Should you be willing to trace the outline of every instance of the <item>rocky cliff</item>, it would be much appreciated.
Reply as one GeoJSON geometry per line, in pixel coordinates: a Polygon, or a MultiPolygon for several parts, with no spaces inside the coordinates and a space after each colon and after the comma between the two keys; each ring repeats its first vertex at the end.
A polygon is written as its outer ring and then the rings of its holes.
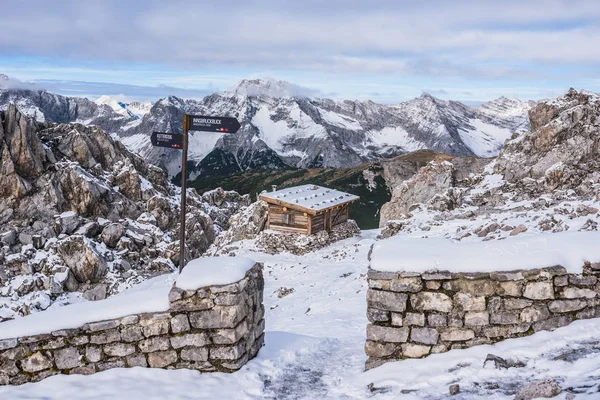
{"type": "Polygon", "coordinates": [[[393,190],[392,200],[382,208],[382,226],[387,227],[382,235],[387,236],[400,232],[418,235],[439,235],[464,240],[489,240],[534,231],[597,230],[600,205],[600,98],[598,94],[571,89],[568,93],[558,98],[541,102],[529,111],[531,130],[513,136],[505,145],[500,154],[487,165],[481,160],[465,163],[466,159],[436,160],[420,169],[414,177],[405,182],[397,182],[393,190]]]}
{"type": "MultiPolygon", "coordinates": [[[[0,114],[0,249],[0,320],[46,308],[54,302],[70,302],[82,297],[93,300],[118,292],[132,284],[154,275],[173,270],[178,262],[179,189],[170,184],[162,170],[145,162],[141,157],[133,154],[99,128],[75,124],[40,123],[21,114],[13,104],[0,114]]],[[[229,217],[250,203],[248,197],[218,189],[200,196],[192,189],[188,194],[186,227],[187,247],[190,259],[197,257],[209,247],[219,232],[228,228],[229,217]]]]}

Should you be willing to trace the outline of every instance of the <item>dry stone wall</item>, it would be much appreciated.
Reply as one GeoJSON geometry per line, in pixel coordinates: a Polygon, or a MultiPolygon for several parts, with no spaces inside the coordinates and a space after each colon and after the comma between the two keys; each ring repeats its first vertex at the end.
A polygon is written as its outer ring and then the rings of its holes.
{"type": "Polygon", "coordinates": [[[368,357],[366,369],[374,368],[386,362],[412,358],[419,358],[453,349],[460,349],[482,344],[491,344],[505,339],[526,336],[542,330],[552,330],[569,324],[575,320],[600,317],[600,284],[597,277],[600,273],[600,264],[586,264],[582,274],[568,274],[564,268],[559,266],[540,269],[485,273],[454,273],[439,271],[423,273],[399,272],[383,272],[370,269],[368,273],[367,314],[369,320],[365,350],[368,357]]]}
{"type": "Polygon", "coordinates": [[[62,330],[40,335],[0,340],[0,385],[17,385],[29,382],[35,382],[56,374],[90,374],[113,368],[136,367],[167,368],[171,369],[184,368],[207,372],[232,372],[241,368],[246,362],[257,354],[264,341],[264,320],[262,264],[258,263],[248,271],[243,279],[231,284],[205,287],[192,291],[185,291],[174,286],[169,293],[170,309],[165,312],[131,315],[116,319],[89,323],[75,329],[62,330]]]}

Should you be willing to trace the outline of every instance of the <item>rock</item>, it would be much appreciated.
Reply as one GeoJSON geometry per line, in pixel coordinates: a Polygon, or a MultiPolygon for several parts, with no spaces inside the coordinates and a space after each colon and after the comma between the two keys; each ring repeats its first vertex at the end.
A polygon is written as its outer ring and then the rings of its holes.
{"type": "Polygon", "coordinates": [[[32,238],[32,244],[35,249],[41,249],[43,248],[46,241],[46,239],[39,235],[33,235],[32,238]]]}
{"type": "Polygon", "coordinates": [[[280,298],[286,297],[288,295],[295,292],[295,289],[293,288],[280,287],[277,291],[277,297],[280,298]]]}
{"type": "Polygon", "coordinates": [[[440,336],[443,341],[464,341],[472,339],[475,337],[474,331],[469,329],[451,328],[442,331],[440,336]]]}
{"type": "Polygon", "coordinates": [[[545,379],[531,382],[526,385],[516,393],[515,400],[530,400],[540,398],[551,398],[556,396],[561,393],[562,390],[556,381],[552,379],[545,379]]]}
{"type": "Polygon", "coordinates": [[[407,343],[402,345],[402,355],[406,357],[413,358],[420,358],[428,355],[431,349],[431,346],[426,346],[417,344],[407,343]]]}
{"type": "Polygon", "coordinates": [[[175,363],[177,360],[177,353],[172,350],[167,351],[159,351],[148,354],[148,363],[151,368],[162,368],[166,367],[171,364],[175,363]]]}
{"type": "Polygon", "coordinates": [[[16,231],[12,230],[8,230],[0,235],[0,241],[6,245],[11,246],[12,246],[16,243],[17,237],[16,231]]]}
{"type": "Polygon", "coordinates": [[[86,223],[78,228],[75,232],[76,235],[81,235],[89,238],[97,236],[101,231],[100,227],[98,223],[94,221],[86,223]]]}
{"type": "Polygon", "coordinates": [[[22,361],[21,364],[22,369],[27,372],[32,373],[44,370],[52,367],[52,364],[50,360],[39,351],[33,354],[22,361]]]}
{"type": "Polygon", "coordinates": [[[530,282],[526,284],[523,296],[527,298],[535,300],[539,300],[554,299],[554,290],[553,285],[551,281],[543,281],[541,282],[530,282]]]}
{"type": "Polygon", "coordinates": [[[438,311],[447,313],[451,311],[453,306],[451,298],[446,295],[442,293],[426,292],[422,292],[415,294],[411,295],[410,299],[411,305],[414,310],[421,311],[438,311]]]}
{"type": "Polygon", "coordinates": [[[20,232],[18,236],[19,242],[23,245],[29,245],[33,243],[32,235],[24,232],[20,232]]]}
{"type": "Polygon", "coordinates": [[[502,369],[502,368],[506,369],[515,367],[517,368],[526,366],[523,362],[510,360],[506,360],[500,357],[493,354],[488,354],[483,364],[484,367],[486,367],[488,363],[493,363],[496,369],[502,369]]]}
{"type": "Polygon", "coordinates": [[[373,290],[369,289],[367,293],[367,300],[368,306],[377,309],[387,310],[399,312],[405,312],[408,296],[409,295],[402,293],[397,293],[382,291],[373,290]]]}
{"type": "Polygon", "coordinates": [[[412,342],[413,341],[419,343],[433,345],[437,344],[438,338],[439,338],[439,334],[437,330],[429,328],[412,328],[410,336],[412,342]]]}
{"type": "Polygon", "coordinates": [[[519,225],[511,231],[510,236],[515,236],[519,234],[527,231],[528,229],[525,225],[521,224],[519,225]]]}
{"type": "Polygon", "coordinates": [[[56,227],[55,230],[58,234],[62,233],[67,235],[71,234],[78,228],[79,224],[79,217],[76,212],[69,211],[61,214],[56,217],[55,224],[56,227]]]}
{"type": "Polygon", "coordinates": [[[450,395],[455,395],[459,393],[460,391],[460,386],[458,384],[454,384],[449,386],[449,391],[450,395]]]}
{"type": "Polygon", "coordinates": [[[388,327],[369,324],[367,327],[367,339],[373,341],[378,342],[399,343],[403,343],[407,341],[409,333],[409,328],[402,328],[388,327]]]}
{"type": "Polygon", "coordinates": [[[62,349],[58,350],[54,353],[55,363],[57,368],[61,370],[66,369],[70,369],[79,366],[81,357],[79,351],[74,347],[69,347],[62,349]]]}
{"type": "Polygon", "coordinates": [[[382,358],[387,357],[393,354],[396,350],[396,345],[389,343],[379,343],[371,340],[367,340],[365,344],[365,352],[367,356],[371,357],[382,358]]]}
{"type": "Polygon", "coordinates": [[[91,288],[86,290],[83,294],[83,296],[86,300],[91,301],[96,301],[105,299],[107,295],[107,288],[106,284],[98,284],[96,285],[95,285],[91,288]]]}
{"type": "Polygon", "coordinates": [[[70,268],[78,282],[83,283],[89,281],[93,283],[100,281],[106,273],[107,269],[107,264],[97,251],[81,236],[72,236],[61,242],[57,249],[58,253],[66,265],[70,268]]]}
{"type": "Polygon", "coordinates": [[[104,228],[100,236],[100,240],[108,246],[108,247],[115,248],[119,241],[125,234],[125,229],[123,225],[119,223],[112,223],[104,228]]]}

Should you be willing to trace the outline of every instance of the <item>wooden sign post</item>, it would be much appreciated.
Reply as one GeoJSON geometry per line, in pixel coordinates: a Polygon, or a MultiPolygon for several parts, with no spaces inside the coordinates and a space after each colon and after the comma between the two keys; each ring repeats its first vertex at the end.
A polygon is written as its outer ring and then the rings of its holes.
{"type": "Polygon", "coordinates": [[[185,233],[186,211],[187,183],[188,135],[189,131],[203,131],[229,133],[235,133],[239,130],[240,125],[237,119],[228,117],[202,116],[198,116],[183,114],[183,135],[169,133],[153,132],[151,137],[151,141],[154,146],[178,149],[182,150],[181,179],[181,199],[180,222],[180,245],[179,272],[181,272],[185,265],[185,233]]]}

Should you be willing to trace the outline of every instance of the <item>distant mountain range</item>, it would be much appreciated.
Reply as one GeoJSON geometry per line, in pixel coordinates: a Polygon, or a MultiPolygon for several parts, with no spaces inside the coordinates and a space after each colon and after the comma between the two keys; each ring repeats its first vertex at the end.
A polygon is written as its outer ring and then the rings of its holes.
{"type": "Polygon", "coordinates": [[[444,101],[427,94],[399,104],[387,105],[366,101],[335,100],[315,97],[313,93],[302,92],[296,85],[281,81],[256,79],[245,80],[221,94],[212,94],[200,100],[186,99],[170,96],[153,104],[120,102],[108,96],[103,96],[94,102],[84,98],[66,97],[42,91],[15,89],[2,89],[0,84],[0,110],[12,102],[24,113],[40,121],[63,122],[77,122],[89,125],[98,125],[148,161],[163,166],[173,176],[179,172],[180,156],[179,151],[152,147],[149,137],[152,131],[180,132],[183,113],[237,117],[242,126],[236,134],[197,132],[191,133],[189,156],[192,179],[198,176],[214,177],[257,168],[279,168],[350,167],[399,155],[421,149],[429,149],[454,156],[471,156],[488,157],[497,155],[505,140],[516,131],[529,128],[528,110],[536,103],[502,97],[474,108],[456,101],[444,101]]]}

